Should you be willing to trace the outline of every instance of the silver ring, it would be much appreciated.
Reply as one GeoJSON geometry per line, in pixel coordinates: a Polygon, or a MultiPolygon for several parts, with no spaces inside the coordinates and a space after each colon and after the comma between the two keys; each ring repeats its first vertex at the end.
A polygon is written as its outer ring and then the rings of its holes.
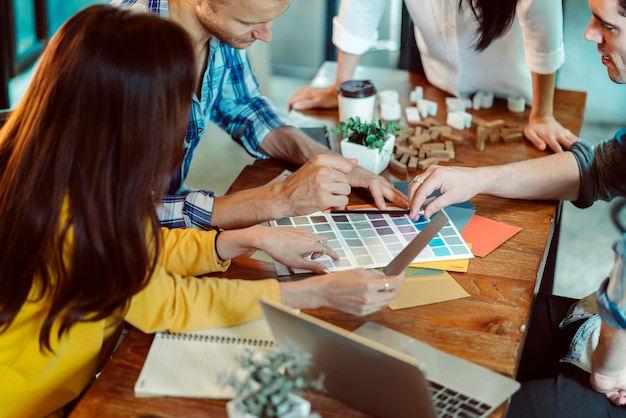
{"type": "Polygon", "coordinates": [[[389,280],[385,277],[384,279],[383,277],[384,284],[383,289],[380,291],[384,292],[388,292],[390,291],[390,287],[389,280]]]}
{"type": "Polygon", "coordinates": [[[424,179],[419,175],[417,175],[413,178],[412,182],[422,184],[424,183],[424,179]]]}
{"type": "Polygon", "coordinates": [[[322,245],[321,255],[322,254],[326,254],[327,244],[326,242],[322,240],[318,240],[318,243],[322,245]]]}

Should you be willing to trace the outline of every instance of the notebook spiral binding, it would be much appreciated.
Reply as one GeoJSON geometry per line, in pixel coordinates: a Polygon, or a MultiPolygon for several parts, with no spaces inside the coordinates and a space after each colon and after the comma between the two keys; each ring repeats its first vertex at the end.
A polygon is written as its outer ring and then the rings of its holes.
{"type": "Polygon", "coordinates": [[[270,340],[250,339],[246,338],[222,336],[206,335],[200,335],[184,333],[161,333],[162,338],[191,341],[213,342],[217,343],[228,344],[243,345],[268,348],[276,346],[275,342],[270,340]]]}

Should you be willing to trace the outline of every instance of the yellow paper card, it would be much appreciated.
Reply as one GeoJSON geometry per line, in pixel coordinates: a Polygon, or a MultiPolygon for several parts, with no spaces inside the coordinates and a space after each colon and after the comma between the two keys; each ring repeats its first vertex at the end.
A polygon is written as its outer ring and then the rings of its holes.
{"type": "Polygon", "coordinates": [[[407,277],[398,290],[397,297],[389,303],[389,308],[395,310],[435,303],[462,298],[470,296],[447,272],[442,275],[428,276],[419,276],[407,277]]]}

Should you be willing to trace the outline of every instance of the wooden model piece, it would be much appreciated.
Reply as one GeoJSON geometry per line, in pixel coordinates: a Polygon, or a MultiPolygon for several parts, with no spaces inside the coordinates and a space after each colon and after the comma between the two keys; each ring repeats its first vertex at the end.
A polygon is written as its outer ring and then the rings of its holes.
{"type": "Polygon", "coordinates": [[[419,169],[425,169],[431,165],[436,164],[442,161],[448,161],[455,158],[454,143],[462,143],[463,137],[452,133],[452,127],[439,123],[435,118],[429,117],[412,126],[403,128],[396,138],[396,145],[393,159],[390,163],[389,169],[400,174],[406,174],[410,171],[415,171],[419,169]]]}
{"type": "Polygon", "coordinates": [[[488,122],[478,118],[474,118],[473,125],[476,126],[476,139],[475,148],[481,151],[484,150],[486,142],[494,142],[501,141],[506,143],[523,139],[523,127],[511,125],[507,125],[503,120],[499,119],[488,122]]]}

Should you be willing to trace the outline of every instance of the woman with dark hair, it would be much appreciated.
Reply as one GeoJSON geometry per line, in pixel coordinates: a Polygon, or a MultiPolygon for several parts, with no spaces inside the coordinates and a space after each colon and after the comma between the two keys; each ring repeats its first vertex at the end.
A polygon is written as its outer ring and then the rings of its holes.
{"type": "MultiPolygon", "coordinates": [[[[413,23],[415,39],[425,74],[430,83],[454,96],[466,98],[478,91],[488,91],[499,97],[520,96],[528,104],[532,104],[528,124],[524,130],[525,137],[539,149],[551,148],[555,153],[567,148],[578,138],[553,118],[553,100],[556,71],[564,63],[562,2],[558,0],[403,0],[413,23]]],[[[326,88],[305,87],[297,91],[289,100],[289,105],[295,109],[337,107],[336,88],[341,82],[352,79],[361,55],[375,47],[378,36],[376,29],[388,4],[387,0],[342,0],[339,13],[333,22],[333,43],[339,48],[337,73],[335,84],[326,88]]]]}
{"type": "Polygon", "coordinates": [[[154,208],[167,181],[182,159],[182,140],[196,73],[193,48],[188,35],[178,25],[153,15],[133,13],[105,5],[95,5],[80,12],[66,22],[49,43],[27,93],[0,132],[0,334],[0,416],[44,416],[58,411],[82,392],[117,340],[116,334],[125,320],[147,333],[165,329],[176,331],[230,325],[260,317],[259,296],[301,308],[327,306],[356,314],[367,314],[387,305],[404,276],[386,277],[363,269],[320,275],[294,283],[279,283],[274,279],[251,281],[193,277],[227,269],[230,258],[261,248],[284,264],[324,273],[324,266],[303,257],[313,252],[313,259],[325,252],[336,258],[336,252],[325,248],[325,237],[296,229],[254,227],[235,231],[161,230],[154,208]]]}

